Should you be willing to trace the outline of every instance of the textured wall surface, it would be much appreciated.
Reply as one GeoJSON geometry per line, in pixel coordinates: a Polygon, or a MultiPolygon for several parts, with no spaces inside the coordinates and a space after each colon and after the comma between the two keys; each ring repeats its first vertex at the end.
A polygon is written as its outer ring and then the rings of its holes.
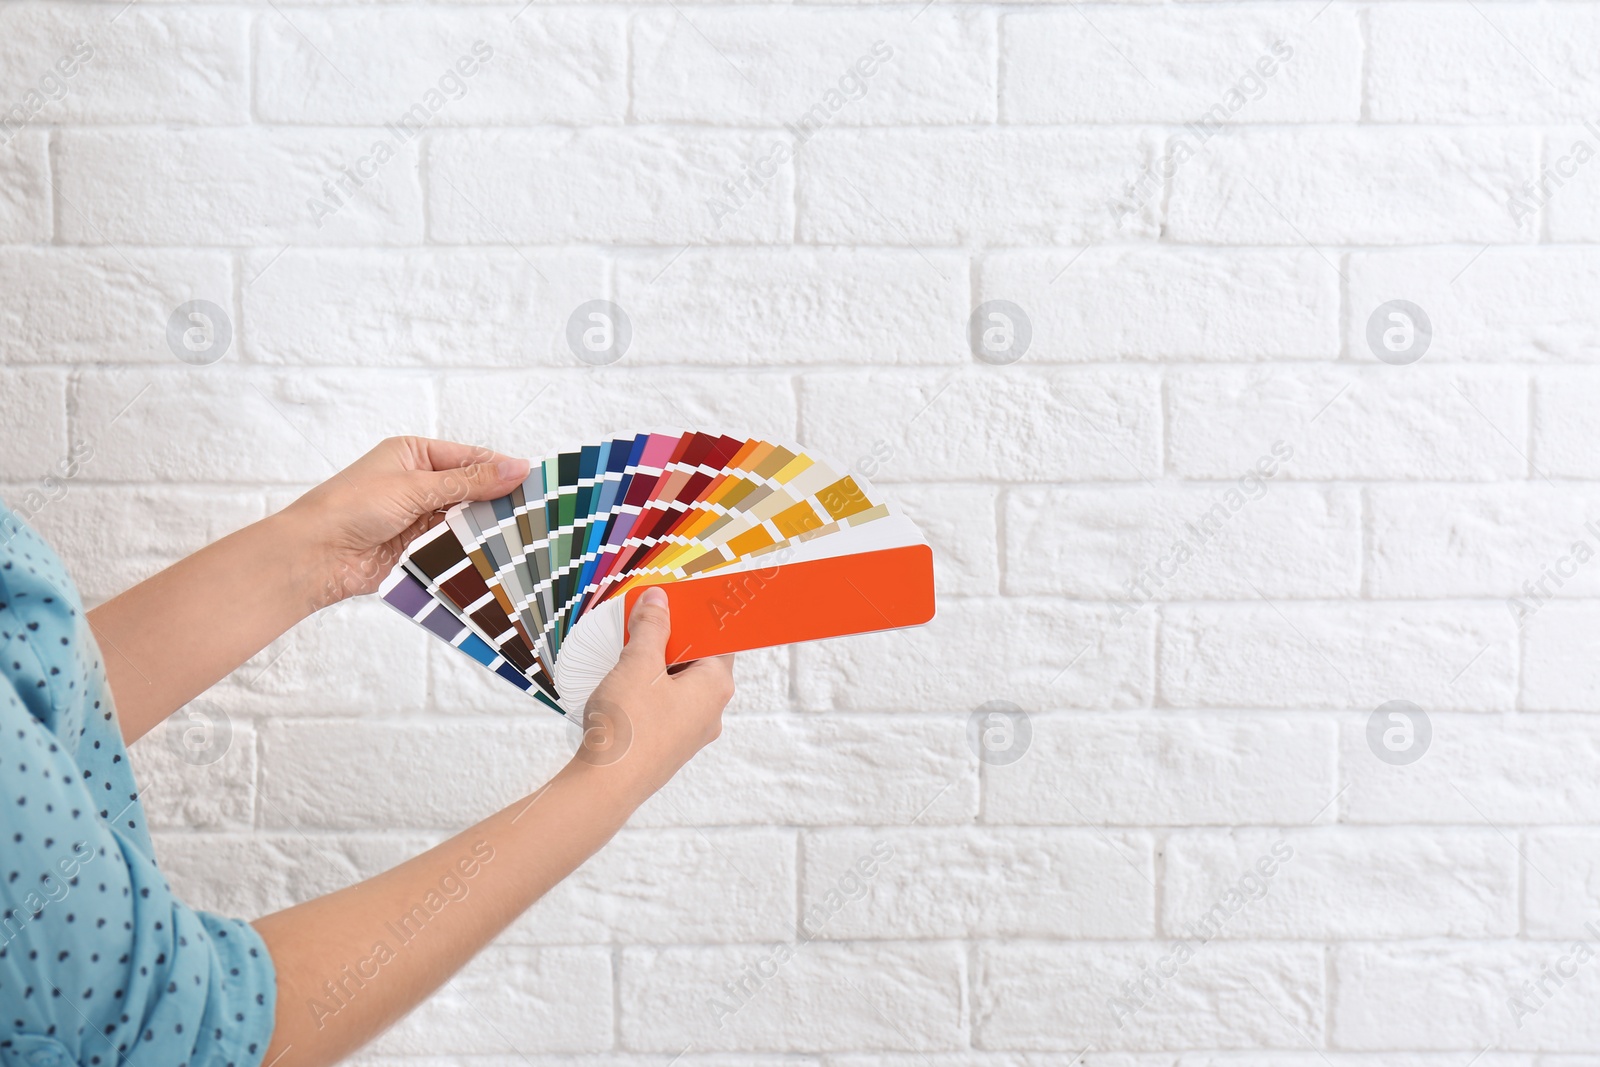
{"type": "MultiPolygon", "coordinates": [[[[609,432],[682,425],[796,439],[871,477],[924,524],[938,551],[940,614],[926,629],[745,656],[724,734],[595,859],[362,1059],[394,1067],[643,1064],[937,1067],[1591,1064],[1600,1052],[1600,448],[1600,5],[1584,2],[954,4],[109,2],[0,4],[0,490],[55,541],[92,600],[285,503],[389,433],[445,435],[531,455],[609,432]],[[627,316],[626,349],[575,351],[568,320],[595,299],[627,316]]],[[[571,751],[571,729],[372,603],[346,603],[299,627],[135,750],[165,863],[194,903],[248,917],[374,873],[529,790],[571,751]],[[210,763],[184,759],[181,731],[215,728],[210,763]]]]}

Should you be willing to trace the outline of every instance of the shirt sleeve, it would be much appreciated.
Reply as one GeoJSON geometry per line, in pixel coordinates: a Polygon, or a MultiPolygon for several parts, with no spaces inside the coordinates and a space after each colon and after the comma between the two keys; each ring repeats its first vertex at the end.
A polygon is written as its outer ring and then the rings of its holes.
{"type": "Polygon", "coordinates": [[[81,768],[65,744],[32,713],[20,690],[29,666],[17,644],[0,642],[0,651],[18,670],[0,673],[0,1013],[0,1059],[6,1067],[115,1067],[125,1061],[144,1067],[259,1067],[273,1028],[275,976],[265,945],[249,924],[196,911],[177,902],[140,835],[117,830],[138,801],[136,795],[99,795],[110,786],[81,768]]]}

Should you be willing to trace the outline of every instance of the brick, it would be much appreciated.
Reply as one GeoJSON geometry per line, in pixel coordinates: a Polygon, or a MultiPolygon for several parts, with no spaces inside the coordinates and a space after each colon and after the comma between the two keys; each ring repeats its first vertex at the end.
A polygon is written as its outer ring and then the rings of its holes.
{"type": "Polygon", "coordinates": [[[222,305],[231,304],[232,272],[230,261],[220,253],[88,249],[0,248],[0,286],[9,294],[8,313],[0,323],[0,359],[13,363],[168,362],[174,357],[167,343],[167,323],[179,305],[201,297],[222,305]]]}
{"type": "Polygon", "coordinates": [[[251,360],[277,364],[363,365],[440,367],[574,365],[576,361],[564,335],[568,316],[582,303],[606,295],[605,268],[594,255],[531,250],[475,249],[470,250],[253,252],[243,262],[244,351],[251,360]]]}
{"type": "Polygon", "coordinates": [[[1301,245],[1305,243],[1387,245],[1436,242],[1515,243],[1524,239],[1505,207],[1511,191],[1535,175],[1535,145],[1530,133],[1464,129],[1441,131],[1375,127],[1358,129],[1285,130],[1214,133],[1197,156],[1177,169],[1171,183],[1166,232],[1169,239],[1187,243],[1301,245]]]}
{"type": "Polygon", "coordinates": [[[266,17],[259,22],[255,43],[255,93],[260,117],[273,122],[389,126],[413,134],[424,126],[560,123],[581,124],[621,121],[626,107],[624,27],[620,13],[593,10],[521,11],[516,18],[486,9],[391,9],[300,11],[293,20],[266,17]]]}
{"type": "Polygon", "coordinates": [[[638,353],[652,362],[711,363],[727,366],[809,363],[954,364],[971,360],[965,332],[969,289],[965,257],[933,252],[934,271],[915,252],[789,249],[771,251],[661,253],[619,260],[615,301],[631,316],[638,353]]]}
{"type": "Polygon", "coordinates": [[[1534,472],[1548,478],[1600,479],[1600,454],[1592,445],[1592,413],[1600,399],[1600,375],[1588,369],[1543,369],[1533,376],[1531,404],[1532,410],[1530,459],[1534,472]]]}
{"type": "Polygon", "coordinates": [[[750,715],[725,716],[722,738],[704,750],[634,815],[635,826],[788,825],[940,825],[972,822],[978,814],[978,759],[966,740],[965,716],[897,715],[803,716],[750,715]]]}
{"type": "Polygon", "coordinates": [[[785,646],[738,653],[734,660],[735,696],[726,709],[726,714],[768,713],[786,711],[791,707],[791,654],[785,646]]]}
{"type": "Polygon", "coordinates": [[[390,434],[427,432],[431,422],[430,386],[415,380],[378,378],[368,371],[325,370],[253,374],[218,366],[85,372],[76,383],[77,431],[94,444],[94,478],[112,481],[164,480],[317,482],[329,477],[390,434]]]}
{"type": "Polygon", "coordinates": [[[1342,798],[1343,821],[1355,823],[1496,825],[1503,828],[1508,824],[1568,824],[1590,822],[1600,818],[1600,790],[1583,770],[1600,754],[1600,729],[1581,716],[1521,714],[1510,719],[1431,713],[1431,745],[1419,760],[1400,769],[1376,759],[1367,745],[1365,714],[1346,723],[1341,735],[1341,769],[1346,790],[1342,798]]]}
{"type": "Polygon", "coordinates": [[[1027,481],[1131,480],[1159,475],[1161,466],[1159,382],[1145,371],[1085,369],[1036,373],[1010,368],[987,368],[945,372],[840,372],[807,374],[799,383],[807,443],[838,457],[881,455],[885,445],[892,453],[878,464],[878,478],[886,482],[966,480],[1027,481]]]}
{"type": "Polygon", "coordinates": [[[1152,841],[1148,834],[986,827],[824,831],[805,834],[800,927],[806,936],[835,940],[858,938],[1135,938],[1152,936],[1155,888],[1152,841]]]}
{"type": "Polygon", "coordinates": [[[1093,825],[1227,825],[1282,822],[1307,823],[1318,817],[1335,818],[1337,735],[1333,724],[1311,717],[1223,716],[1033,715],[1031,744],[1021,760],[985,767],[982,818],[991,823],[1093,825]]]}
{"type": "Polygon", "coordinates": [[[1317,480],[1344,479],[1493,481],[1523,478],[1527,472],[1527,386],[1521,374],[1497,368],[1471,369],[1378,366],[1367,368],[1309,368],[1292,371],[1268,367],[1175,369],[1167,375],[1168,420],[1167,454],[1173,474],[1194,478],[1238,478],[1281,440],[1295,452],[1282,466],[1284,478],[1317,480]]]}
{"type": "Polygon", "coordinates": [[[1590,940],[1595,935],[1583,926],[1600,918],[1600,834],[1593,829],[1563,829],[1555,828],[1523,834],[1523,875],[1526,894],[1526,923],[1528,937],[1555,939],[1575,938],[1590,940]]]}
{"type": "Polygon", "coordinates": [[[982,11],[929,9],[913,22],[898,12],[794,8],[782,10],[711,10],[690,19],[680,12],[646,11],[632,25],[632,61],[635,120],[647,122],[704,122],[735,125],[794,126],[787,139],[804,150],[804,134],[820,126],[983,123],[995,121],[994,16],[982,11]]]}
{"type": "Polygon", "coordinates": [[[525,797],[562,767],[573,750],[566,724],[552,716],[504,722],[271,721],[261,727],[261,826],[272,829],[386,830],[457,829],[525,797]],[[431,767],[430,773],[420,777],[395,774],[395,767],[431,767]],[[371,752],[371,759],[351,761],[351,751],[371,752]]]}
{"type": "MultiPolygon", "coordinates": [[[[53,475],[59,479],[72,467],[69,452],[65,380],[58,371],[0,368],[0,419],[6,426],[22,429],[0,454],[0,477],[13,481],[29,481],[53,475]]],[[[19,493],[8,498],[13,508],[23,509],[23,496],[19,493]]]]}
{"type": "Polygon", "coordinates": [[[1384,5],[1372,10],[1369,21],[1367,87],[1370,119],[1380,122],[1540,122],[1586,119],[1600,109],[1594,57],[1600,45],[1600,25],[1595,12],[1580,6],[1539,9],[1506,3],[1489,3],[1473,11],[1471,5],[1384,5]],[[1476,75],[1490,68],[1498,72],[1492,85],[1476,75]]]}
{"type": "MultiPolygon", "coordinates": [[[[258,772],[257,731],[249,721],[219,713],[216,705],[204,696],[176,712],[130,750],[130,758],[149,829],[246,830],[252,823],[255,811],[255,784],[258,772]]],[[[114,820],[119,812],[113,806],[110,816],[114,820]]]]}
{"type": "MultiPolygon", "coordinates": [[[[236,491],[200,490],[161,486],[135,487],[72,485],[65,494],[40,512],[33,524],[67,563],[86,602],[107,600],[208,544],[264,516],[258,495],[236,491]]],[[[92,455],[80,467],[86,479],[95,474],[92,455]]]]}
{"type": "Polygon", "coordinates": [[[803,707],[818,711],[971,711],[992,700],[1014,701],[1030,712],[1064,707],[1119,708],[1147,706],[1152,696],[1150,669],[1155,625],[1148,616],[1117,625],[1110,608],[1038,599],[944,599],[934,620],[923,627],[802,645],[797,648],[797,687],[803,707]],[[1018,632],[1030,635],[1026,643],[1015,640],[1018,632]]]}
{"type": "Polygon", "coordinates": [[[1026,357],[1034,362],[1068,362],[1287,359],[1337,358],[1339,350],[1339,277],[1315,251],[1094,246],[1070,251],[996,253],[984,258],[979,269],[978,301],[1006,299],[1022,307],[1032,328],[1032,341],[1026,357]]]}
{"type": "Polygon", "coordinates": [[[47,159],[48,145],[46,134],[39,131],[25,130],[0,142],[0,240],[8,243],[49,242],[53,233],[50,167],[47,159]]]}
{"type": "Polygon", "coordinates": [[[429,1054],[444,1046],[462,1054],[502,1054],[508,1046],[527,1052],[595,1052],[611,1048],[613,1031],[612,970],[609,950],[595,947],[530,948],[519,946],[490,946],[423,1003],[369,1046],[369,1054],[408,1055],[429,1054]]]}
{"type": "Polygon", "coordinates": [[[1243,8],[1110,8],[1086,20],[1081,13],[1053,10],[1008,15],[1003,23],[1002,108],[1005,121],[1017,123],[1194,122],[1200,123],[1353,122],[1360,118],[1362,42],[1355,13],[1338,9],[1319,13],[1312,3],[1243,8]]]}
{"type": "Polygon", "coordinates": [[[1346,1049],[1385,1049],[1402,1046],[1418,1049],[1455,1049],[1492,1044],[1504,1049],[1576,1051],[1592,1047],[1600,1034],[1600,1018],[1592,1009],[1593,998],[1600,990],[1600,966],[1574,962],[1571,942],[1499,941],[1473,944],[1439,942],[1337,946],[1333,951],[1332,1041],[1346,1049]],[[1564,968],[1576,973],[1559,985],[1546,978],[1547,996],[1524,990],[1523,982],[1537,982],[1546,967],[1553,967],[1565,958],[1564,968]],[[1517,997],[1532,1011],[1517,1015],[1510,998],[1517,997]]]}
{"type": "Polygon", "coordinates": [[[1355,358],[1365,361],[1372,358],[1365,341],[1367,322],[1389,300],[1405,299],[1419,306],[1429,317],[1432,333],[1424,358],[1430,363],[1456,361],[1558,363],[1593,362],[1600,339],[1600,316],[1589,296],[1600,283],[1600,256],[1583,248],[1542,247],[1538,248],[1496,247],[1473,258],[1474,249],[1433,249],[1351,253],[1348,268],[1350,300],[1347,306],[1346,328],[1355,358]]]}
{"type": "MultiPolygon", "coordinates": [[[[1521,622],[1522,663],[1519,707],[1527,710],[1591,712],[1600,698],[1600,668],[1588,651],[1593,628],[1600,622],[1600,603],[1588,601],[1578,603],[1548,602],[1541,604],[1528,597],[1518,597],[1516,603],[1506,602],[1511,614],[1521,622]]],[[[1591,547],[1596,539],[1585,533],[1591,547]]]]}
{"type": "Polygon", "coordinates": [[[593,127],[580,130],[438,132],[431,137],[428,150],[430,238],[443,244],[592,242],[667,245],[787,242],[792,232],[793,171],[772,157],[773,134],[681,128],[612,129],[593,127]],[[770,176],[755,190],[744,176],[748,168],[759,165],[770,176]]]}
{"type": "Polygon", "coordinates": [[[1201,948],[1171,977],[1157,978],[1157,967],[1171,971],[1179,958],[1174,943],[1059,943],[1018,941],[984,944],[975,952],[973,1009],[974,1044],[986,1049],[1080,1051],[1086,1045],[1110,1051],[1193,1048],[1299,1048],[1318,1041],[1324,1029],[1322,949],[1307,945],[1210,944],[1201,948]],[[1130,999],[1122,987],[1148,973],[1148,997],[1130,999]]]}
{"type": "Polygon", "coordinates": [[[1293,825],[1283,830],[1234,830],[1179,832],[1166,839],[1161,924],[1169,936],[1236,939],[1372,939],[1440,937],[1486,938],[1517,935],[1518,929],[1518,857],[1515,849],[1491,829],[1439,831],[1411,829],[1377,830],[1328,827],[1309,830],[1293,825]]]}
{"type": "Polygon", "coordinates": [[[676,1054],[688,1044],[701,1051],[832,1051],[867,1047],[892,1050],[957,1049],[965,1044],[964,955],[955,945],[911,943],[833,944],[814,941],[801,944],[745,945],[716,948],[624,948],[621,959],[621,998],[631,1008],[622,1014],[621,1040],[626,1049],[676,1054]],[[725,988],[743,980],[745,993],[725,988]]]}
{"type": "Polygon", "coordinates": [[[598,854],[513,923],[501,939],[505,943],[702,943],[780,941],[793,936],[795,930],[796,872],[794,834],[783,830],[763,829],[625,830],[598,854]]]}
{"type": "MultiPolygon", "coordinates": [[[[987,486],[916,484],[881,486],[884,497],[911,519],[933,547],[936,592],[953,595],[992,595],[999,592],[999,565],[1001,554],[996,526],[998,490],[987,486]]],[[[874,468],[883,461],[879,455],[868,455],[853,465],[853,472],[874,468]]]]}
{"type": "Polygon", "coordinates": [[[52,2],[7,6],[0,16],[0,99],[8,109],[21,105],[24,113],[38,107],[31,120],[35,124],[176,122],[225,125],[249,122],[248,19],[244,11],[202,6],[188,8],[139,6],[105,12],[97,7],[52,2]]]}
{"type": "Polygon", "coordinates": [[[1171,606],[1164,608],[1158,668],[1162,698],[1171,706],[1371,709],[1391,699],[1411,699],[1425,709],[1510,711],[1515,699],[1515,623],[1501,606],[1475,602],[1433,603],[1258,602],[1229,605],[1171,606]]]}
{"type": "Polygon", "coordinates": [[[130,130],[63,130],[57,137],[55,152],[57,181],[63,203],[60,240],[69,244],[191,245],[414,244],[422,239],[422,200],[414,146],[395,144],[384,130],[239,129],[130,130]],[[393,155],[379,165],[379,143],[393,155]],[[358,188],[344,173],[347,167],[362,182],[358,188]]]}
{"type": "Polygon", "coordinates": [[[965,130],[824,131],[814,136],[798,159],[799,239],[807,243],[919,246],[1070,244],[1115,237],[1151,238],[1157,234],[1154,205],[1146,202],[1119,223],[1111,204],[1120,189],[1152,162],[1155,144],[1142,132],[998,128],[965,130]]]}
{"type": "Polygon", "coordinates": [[[1600,566],[1591,568],[1580,560],[1600,551],[1600,494],[1581,486],[1556,487],[1542,482],[1485,486],[1373,487],[1367,490],[1370,511],[1369,558],[1366,569],[1368,594],[1381,597],[1438,597],[1481,596],[1505,598],[1514,618],[1530,619],[1550,597],[1592,596],[1600,592],[1600,566]]]}
{"type": "Polygon", "coordinates": [[[1359,588],[1361,533],[1360,499],[1354,488],[1311,488],[1255,477],[1213,488],[1181,486],[1068,489],[1015,488],[1006,495],[1006,592],[1014,594],[1052,594],[1084,599],[1114,599],[1136,608],[1153,599],[1249,599],[1257,593],[1281,597],[1354,596],[1359,588]]]}
{"type": "Polygon", "coordinates": [[[739,376],[737,388],[730,388],[727,373],[714,371],[655,371],[636,368],[626,353],[617,369],[584,367],[541,374],[536,382],[522,372],[448,376],[442,383],[439,404],[439,434],[454,440],[491,442],[500,450],[538,458],[574,444],[668,427],[711,428],[732,435],[793,440],[796,416],[794,388],[787,374],[755,373],[739,376]]]}

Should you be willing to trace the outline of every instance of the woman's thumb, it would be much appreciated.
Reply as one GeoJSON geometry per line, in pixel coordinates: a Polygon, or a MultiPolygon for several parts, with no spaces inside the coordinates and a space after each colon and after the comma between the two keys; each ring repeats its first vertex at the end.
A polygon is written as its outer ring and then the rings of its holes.
{"type": "Polygon", "coordinates": [[[482,462],[434,473],[432,489],[443,502],[443,506],[466,500],[487,500],[507,495],[528,476],[530,461],[505,457],[497,457],[482,462]]]}
{"type": "Polygon", "coordinates": [[[628,619],[628,638],[622,655],[624,661],[637,661],[658,669],[664,669],[666,646],[670,631],[670,612],[666,595],[658,586],[646,587],[638,597],[628,619]]]}

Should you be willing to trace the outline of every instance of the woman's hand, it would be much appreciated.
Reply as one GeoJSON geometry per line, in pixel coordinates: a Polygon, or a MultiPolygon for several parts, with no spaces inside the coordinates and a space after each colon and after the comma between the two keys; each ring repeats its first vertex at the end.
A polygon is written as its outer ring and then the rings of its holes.
{"type": "Polygon", "coordinates": [[[124,738],[130,744],[308,615],[346,597],[375,590],[408,542],[441,519],[438,512],[461,500],[493,498],[508,493],[527,475],[528,463],[482,449],[413,437],[386,439],[365,456],[282,511],[220,539],[90,612],[88,618],[102,651],[124,738]]]}
{"type": "Polygon", "coordinates": [[[597,778],[634,808],[656,791],[701,749],[720,735],[722,712],[734,693],[731,655],[698,660],[669,670],[664,657],[671,624],[667,597],[658,589],[647,588],[638,598],[628,621],[629,639],[616,666],[592,693],[584,712],[584,738],[568,770],[597,778]]]}
{"type": "Polygon", "coordinates": [[[528,474],[530,463],[477,447],[411,436],[388,438],[344,470],[305,494],[283,511],[280,518],[296,527],[309,553],[308,577],[314,586],[307,591],[316,607],[324,607],[348,597],[375,591],[408,543],[441,520],[443,511],[459,501],[492,499],[510,493],[528,474]]]}

